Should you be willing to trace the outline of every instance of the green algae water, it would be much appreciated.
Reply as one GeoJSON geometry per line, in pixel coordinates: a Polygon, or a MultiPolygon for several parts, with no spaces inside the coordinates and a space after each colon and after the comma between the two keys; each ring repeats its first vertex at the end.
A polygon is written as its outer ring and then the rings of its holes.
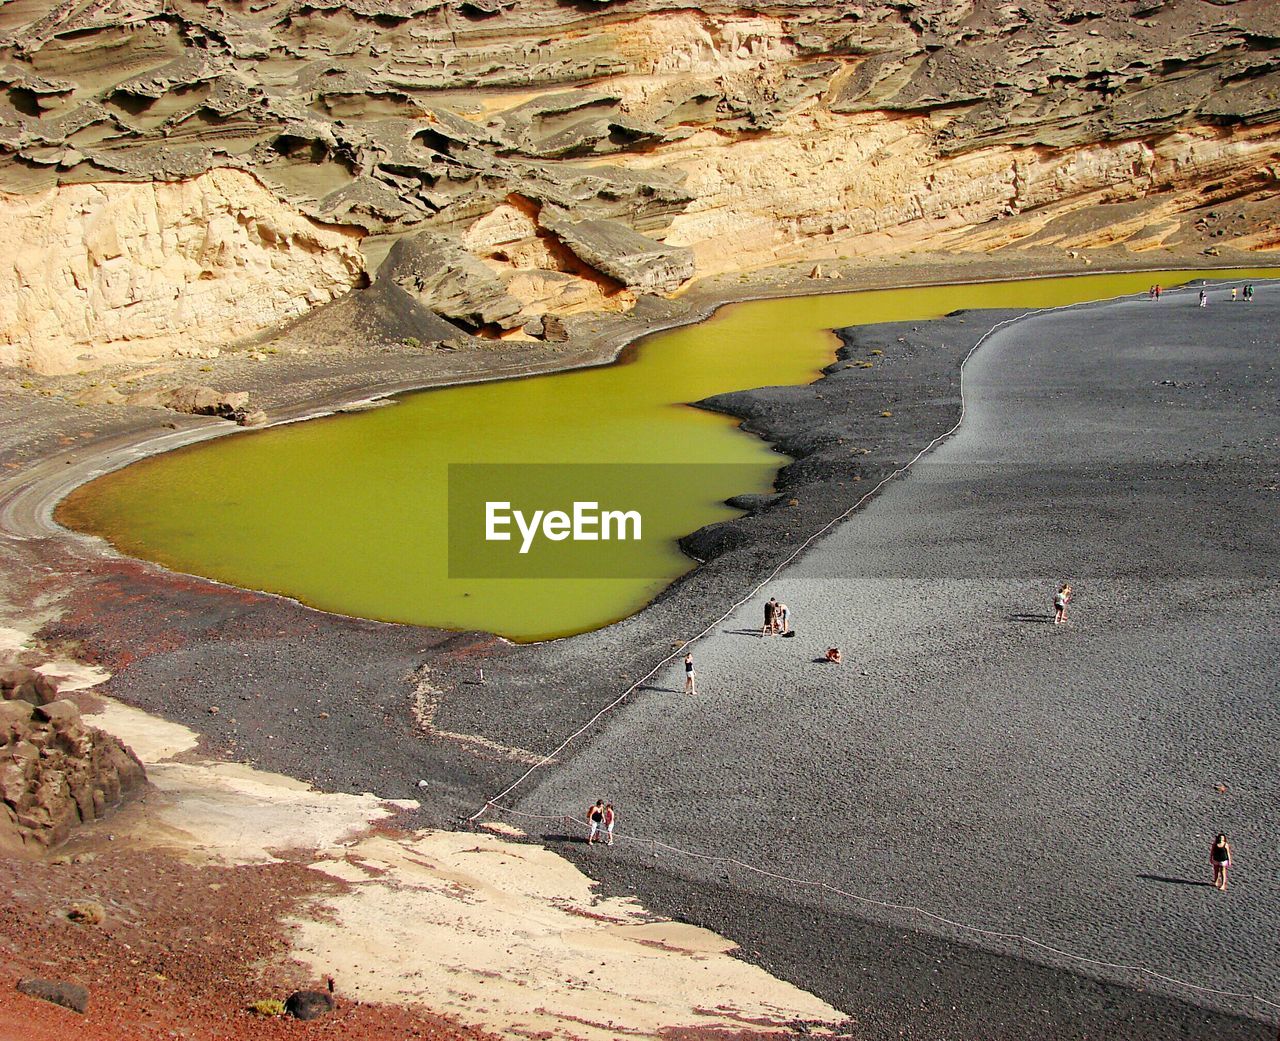
{"type": "Polygon", "coordinates": [[[77,489],[58,509],[61,524],[102,537],[127,554],[235,585],[285,594],[315,607],[344,614],[460,630],[479,629],[525,642],[591,630],[632,614],[695,564],[678,549],[678,537],[738,513],[723,502],[735,494],[769,491],[784,458],[728,418],[686,405],[717,393],[813,381],[834,357],[836,327],[937,317],[957,309],[1044,307],[1145,291],[1155,281],[1167,286],[1194,278],[1264,278],[1267,272],[1186,271],[1060,278],[858,292],[757,301],[728,306],[701,324],[649,336],[613,365],[509,381],[432,389],[401,395],[388,407],[227,436],[141,461],[77,489]],[[628,547],[627,577],[609,577],[608,569],[574,577],[473,577],[485,568],[449,567],[449,476],[451,464],[503,464],[539,483],[549,464],[594,464],[582,472],[615,472],[614,490],[633,492],[650,505],[642,542],[628,547]]]}

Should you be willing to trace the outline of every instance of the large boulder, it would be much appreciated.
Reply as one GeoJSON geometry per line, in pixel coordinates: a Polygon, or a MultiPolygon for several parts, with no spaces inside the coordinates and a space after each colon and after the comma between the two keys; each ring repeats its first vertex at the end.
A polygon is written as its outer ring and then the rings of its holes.
{"type": "Polygon", "coordinates": [[[173,387],[142,391],[128,396],[125,400],[127,404],[144,407],[159,407],[186,414],[233,418],[244,411],[249,401],[249,392],[222,392],[208,386],[190,384],[173,387]]]}
{"type": "Polygon", "coordinates": [[[636,231],[619,221],[608,219],[574,220],[565,210],[546,204],[539,214],[539,224],[558,238],[568,249],[589,266],[631,289],[649,293],[673,291],[695,274],[694,252],[683,246],[669,246],[636,231]]]}
{"type": "Polygon", "coordinates": [[[56,698],[57,692],[53,683],[41,674],[25,666],[13,666],[0,670],[0,697],[7,701],[20,700],[35,706],[47,704],[56,698]]]}
{"type": "Polygon", "coordinates": [[[510,329],[520,326],[521,303],[509,295],[500,279],[481,261],[445,236],[430,232],[421,232],[401,240],[393,247],[379,272],[379,279],[392,282],[416,301],[436,313],[472,329],[488,326],[510,329]]]}

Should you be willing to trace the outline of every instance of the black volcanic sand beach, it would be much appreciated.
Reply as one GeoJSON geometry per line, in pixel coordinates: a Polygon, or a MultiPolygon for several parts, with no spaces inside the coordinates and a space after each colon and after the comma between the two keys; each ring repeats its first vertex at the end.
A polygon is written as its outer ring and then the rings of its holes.
{"type": "MultiPolygon", "coordinates": [[[[751,956],[851,1013],[873,1017],[872,1036],[982,1037],[1271,1037],[1275,1028],[1192,1010],[1177,1000],[1275,1022],[1275,1008],[1210,994],[854,899],[918,906],[964,924],[1027,937],[1067,952],[1280,1001],[1275,982],[1280,902],[1278,735],[1280,420],[1276,413],[1278,300],[1231,304],[1220,289],[1201,310],[1193,292],[1082,307],[1028,319],[992,336],[966,369],[967,416],[959,433],[803,556],[694,648],[701,693],[679,695],[683,670],[673,664],[567,761],[542,771],[508,801],[527,814],[574,812],[597,792],[623,808],[619,826],[630,838],[607,852],[576,847],[590,872],[636,890],[653,910],[682,915],[741,941],[751,956]],[[1207,847],[1218,829],[1230,835],[1237,860],[1227,895],[1208,887],[1207,847]],[[800,635],[792,640],[760,638],[761,600],[770,593],[791,604],[800,635]],[[700,854],[736,859],[766,872],[834,885],[848,896],[654,848],[651,839],[700,854]],[[1052,591],[1065,578],[1076,587],[1068,625],[1050,625],[1052,591]],[[1144,987],[1151,993],[1088,984],[1073,971],[1144,987]],[[840,668],[815,661],[833,643],[847,656],[840,668]],[[858,919],[936,936],[870,929],[858,919]],[[994,957],[1010,954],[1066,972],[994,957]]],[[[607,656],[614,635],[606,631],[542,653],[607,656]]],[[[928,330],[930,339],[956,331],[949,319],[928,330]]]]}
{"type": "MultiPolygon", "coordinates": [[[[907,901],[1100,956],[1124,950],[1144,964],[1198,974],[1218,950],[1210,983],[1232,988],[1274,966],[1274,866],[1274,711],[1261,691],[1275,655],[1275,319],[1268,283],[1255,303],[1193,308],[1190,294],[1081,309],[1015,326],[977,353],[967,379],[972,411],[960,436],[809,551],[772,587],[793,605],[801,638],[762,642],[756,601],[695,648],[705,694],[683,701],[675,672],[662,673],[510,799],[523,809],[576,814],[598,792],[623,806],[622,831],[836,881],[857,894],[907,901]],[[1203,879],[1207,835],[1218,826],[1232,834],[1240,864],[1230,894],[1158,879],[1203,879]],[[1079,595],[1067,630],[1044,625],[1053,582],[1072,579],[1079,595]],[[827,642],[840,642],[850,661],[838,672],[812,663],[827,642]]],[[[346,619],[120,559],[83,560],[58,540],[12,544],[8,576],[32,591],[71,585],[61,617],[40,634],[116,671],[105,692],[198,728],[206,749],[336,789],[422,798],[421,825],[468,816],[549,750],[757,583],[801,543],[958,419],[958,363],[980,334],[1014,310],[844,331],[840,357],[817,384],[728,395],[711,402],[795,458],[751,515],[691,536],[690,552],[711,559],[637,616],[593,634],[536,646],[346,619]]],[[[1037,965],[1044,953],[935,930],[911,915],[889,914],[648,853],[624,842],[602,856],[568,843],[593,876],[640,893],[652,910],[706,925],[742,942],[745,955],[852,1012],[868,1037],[1273,1037],[1261,1022],[1209,1013],[1162,995],[1037,965]]],[[[1267,1010],[1230,1002],[1220,1007],[1261,1017],[1267,1010]]]]}

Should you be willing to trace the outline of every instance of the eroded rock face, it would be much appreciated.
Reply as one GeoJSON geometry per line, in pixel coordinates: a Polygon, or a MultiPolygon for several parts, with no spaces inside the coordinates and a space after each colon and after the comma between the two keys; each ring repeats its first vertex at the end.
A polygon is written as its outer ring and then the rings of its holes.
{"type": "Polygon", "coordinates": [[[185,182],[147,184],[79,184],[45,189],[30,195],[0,195],[0,240],[6,244],[0,263],[0,364],[18,365],[47,373],[75,371],[113,361],[148,359],[241,341],[348,291],[363,275],[358,232],[325,227],[303,216],[244,172],[217,168],[185,182]]]}
{"type": "Polygon", "coordinates": [[[21,701],[33,706],[46,705],[57,697],[56,686],[39,672],[24,666],[10,666],[0,670],[0,698],[4,701],[21,701]]]}
{"type": "Polygon", "coordinates": [[[74,702],[57,699],[36,707],[26,700],[0,700],[0,850],[6,853],[39,852],[62,843],[79,824],[100,818],[127,794],[145,783],[145,772],[139,761],[117,738],[84,724],[74,702]]]}
{"type": "Polygon", "coordinates": [[[171,351],[175,326],[204,343],[229,342],[331,297],[359,276],[354,239],[363,232],[415,243],[400,253],[381,244],[368,255],[393,258],[351,305],[355,326],[440,341],[467,332],[509,336],[544,315],[631,308],[640,293],[669,292],[691,277],[800,258],[884,254],[908,249],[983,250],[1026,244],[1272,248],[1280,237],[1280,5],[1252,0],[876,0],[809,3],[643,0],[587,6],[567,0],[270,0],[0,5],[0,190],[0,230],[28,210],[51,217],[44,232],[24,224],[25,259],[0,286],[0,342],[20,364],[47,366],[171,351]],[[117,234],[154,218],[156,228],[210,222],[215,240],[194,236],[166,253],[166,235],[117,234]],[[1226,199],[1248,218],[1211,243],[1198,218],[1226,199]],[[232,204],[223,200],[232,170],[252,172],[232,204]]]}

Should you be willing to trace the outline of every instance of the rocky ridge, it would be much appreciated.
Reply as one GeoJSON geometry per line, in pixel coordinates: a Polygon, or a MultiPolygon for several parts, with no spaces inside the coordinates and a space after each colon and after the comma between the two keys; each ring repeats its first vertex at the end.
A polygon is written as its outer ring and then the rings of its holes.
{"type": "Polygon", "coordinates": [[[0,8],[0,220],[44,199],[43,238],[18,221],[26,262],[0,271],[0,359],[50,371],[173,349],[156,327],[163,316],[204,343],[241,341],[372,277],[366,310],[421,318],[423,341],[470,335],[537,339],[545,316],[630,309],[642,294],[668,294],[695,277],[808,257],[871,257],[921,248],[963,251],[1035,245],[1269,249],[1278,243],[1275,195],[1280,176],[1280,8],[1263,0],[1089,0],[709,3],[696,10],[664,0],[576,3],[565,0],[277,0],[260,3],[70,1],[0,8]],[[212,207],[231,216],[219,265],[203,244],[182,251],[189,262],[173,271],[160,241],[130,255],[130,265],[167,272],[143,287],[93,271],[86,301],[67,245],[127,218],[83,205],[84,193],[201,196],[176,222],[197,221],[215,190],[236,200],[212,207]],[[1226,202],[1247,218],[1214,242],[1201,218],[1226,202]]]}

